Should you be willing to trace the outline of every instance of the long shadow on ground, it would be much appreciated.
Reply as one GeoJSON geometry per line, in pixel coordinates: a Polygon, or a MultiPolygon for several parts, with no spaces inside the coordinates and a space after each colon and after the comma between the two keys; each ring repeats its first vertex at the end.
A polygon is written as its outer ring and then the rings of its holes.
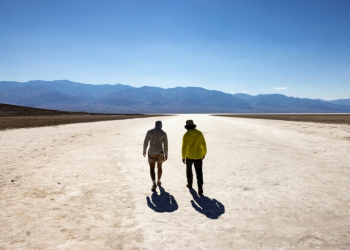
{"type": "Polygon", "coordinates": [[[214,219],[218,219],[221,215],[225,213],[225,209],[224,205],[215,199],[210,199],[210,198],[203,195],[204,196],[198,196],[197,192],[193,189],[190,189],[190,192],[194,200],[191,200],[191,203],[194,209],[198,212],[204,214],[207,218],[214,219]]]}
{"type": "Polygon", "coordinates": [[[158,195],[156,191],[152,194],[151,198],[148,196],[146,197],[147,201],[147,205],[153,210],[160,213],[167,212],[173,212],[177,210],[178,209],[178,205],[174,197],[167,192],[165,190],[162,186],[159,186],[160,194],[158,195]]]}

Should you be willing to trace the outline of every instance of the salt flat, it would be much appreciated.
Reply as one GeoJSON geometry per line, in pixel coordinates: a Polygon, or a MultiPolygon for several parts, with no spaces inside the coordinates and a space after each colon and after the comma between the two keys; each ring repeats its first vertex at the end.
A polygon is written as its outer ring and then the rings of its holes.
{"type": "Polygon", "coordinates": [[[0,249],[256,249],[350,249],[350,127],[345,125],[330,125],[313,123],[263,120],[211,116],[207,115],[181,115],[174,116],[75,124],[49,127],[0,131],[0,249]],[[193,119],[206,138],[208,151],[204,164],[204,197],[200,198],[186,188],[185,166],[181,161],[181,147],[182,137],[185,132],[184,126],[186,119],[193,119]],[[154,127],[154,121],[161,119],[169,140],[169,160],[164,163],[162,196],[152,194],[147,159],[142,156],[142,145],[146,131],[154,127]]]}

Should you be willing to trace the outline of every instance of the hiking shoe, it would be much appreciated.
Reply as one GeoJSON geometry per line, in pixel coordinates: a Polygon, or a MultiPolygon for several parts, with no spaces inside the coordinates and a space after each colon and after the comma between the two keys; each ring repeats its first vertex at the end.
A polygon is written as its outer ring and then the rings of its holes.
{"type": "Polygon", "coordinates": [[[201,197],[203,194],[203,188],[198,188],[198,193],[201,197]]]}
{"type": "Polygon", "coordinates": [[[159,179],[157,182],[157,186],[161,186],[162,183],[159,179]]]}
{"type": "Polygon", "coordinates": [[[187,186],[186,184],[187,188],[192,189],[192,184],[187,184],[187,186]]]}
{"type": "Polygon", "coordinates": [[[151,191],[155,191],[155,190],[157,186],[155,185],[156,184],[152,185],[151,191]]]}

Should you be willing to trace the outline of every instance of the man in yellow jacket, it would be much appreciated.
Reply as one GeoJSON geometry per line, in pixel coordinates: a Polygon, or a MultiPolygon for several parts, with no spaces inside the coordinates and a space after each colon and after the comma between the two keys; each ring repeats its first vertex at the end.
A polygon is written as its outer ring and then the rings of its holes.
{"type": "Polygon", "coordinates": [[[193,177],[192,168],[193,163],[195,168],[198,186],[198,194],[201,195],[203,194],[203,175],[202,168],[203,160],[207,152],[206,144],[205,139],[201,131],[197,130],[193,120],[187,120],[185,127],[187,130],[183,137],[182,148],[182,160],[184,164],[186,164],[187,187],[192,190],[193,177]]]}

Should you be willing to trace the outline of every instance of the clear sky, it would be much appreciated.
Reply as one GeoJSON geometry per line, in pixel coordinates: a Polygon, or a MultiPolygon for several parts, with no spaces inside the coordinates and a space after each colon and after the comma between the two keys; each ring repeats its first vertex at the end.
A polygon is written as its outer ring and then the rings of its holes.
{"type": "Polygon", "coordinates": [[[83,83],[100,84],[114,84],[119,83],[138,87],[147,85],[168,88],[180,86],[193,86],[233,93],[245,92],[251,94],[281,93],[290,96],[329,99],[350,98],[350,0],[137,0],[94,0],[0,0],[0,81],[57,80],[66,79],[83,83]]]}

